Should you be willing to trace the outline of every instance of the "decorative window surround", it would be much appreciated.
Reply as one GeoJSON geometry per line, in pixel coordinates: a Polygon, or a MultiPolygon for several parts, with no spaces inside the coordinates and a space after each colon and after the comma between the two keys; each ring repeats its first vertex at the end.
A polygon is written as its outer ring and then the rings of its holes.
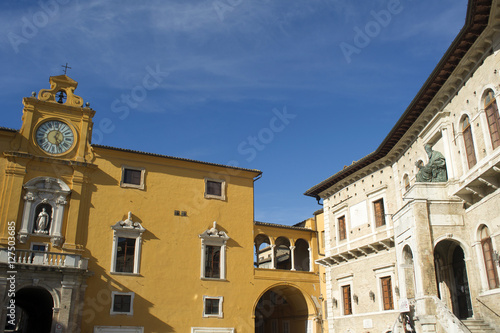
{"type": "Polygon", "coordinates": [[[142,327],[121,326],[120,326],[95,326],[94,329],[94,333],[144,333],[144,328],[142,327]]]}
{"type": "Polygon", "coordinates": [[[122,174],[121,179],[120,186],[124,188],[129,188],[144,189],[145,168],[129,167],[131,166],[122,165],[122,174]],[[141,172],[140,179],[140,184],[134,184],[125,182],[125,176],[126,170],[140,171],[141,172]]]}
{"type": "Polygon", "coordinates": [[[110,314],[113,315],[129,315],[129,316],[133,315],[133,304],[135,293],[133,292],[122,292],[112,291],[112,295],[111,296],[112,302],[110,310],[110,314]],[[115,300],[116,296],[130,296],[130,306],[129,311],[116,311],[114,310],[115,306],[115,300]]]}
{"type": "Polygon", "coordinates": [[[37,177],[27,182],[23,187],[25,189],[23,217],[22,216],[21,227],[18,233],[18,238],[21,243],[26,243],[30,235],[44,236],[49,237],[54,246],[61,246],[63,241],[63,237],[61,233],[65,208],[67,204],[67,198],[71,191],[69,187],[61,180],[49,177],[37,177]],[[47,221],[44,228],[38,224],[37,208],[41,205],[50,206],[52,210],[49,215],[44,217],[47,221]]]}
{"type": "Polygon", "coordinates": [[[131,212],[128,212],[128,218],[124,221],[119,221],[111,227],[114,233],[111,266],[111,272],[116,274],[120,274],[123,272],[116,272],[116,262],[117,256],[118,238],[124,238],[135,239],[134,266],[132,274],[139,274],[140,260],[141,256],[142,234],[147,230],[138,222],[133,222],[131,212]]]}
{"type": "Polygon", "coordinates": [[[234,328],[221,328],[205,327],[207,328],[199,327],[193,327],[192,326],[191,333],[233,333],[235,332],[234,328]]]}
{"type": "Polygon", "coordinates": [[[221,296],[215,297],[207,296],[203,296],[203,317],[206,318],[223,318],[223,297],[221,296]],[[216,313],[207,313],[207,302],[213,301],[215,300],[218,304],[218,312],[216,313]]]}
{"type": "Polygon", "coordinates": [[[210,199],[216,199],[225,200],[226,198],[226,182],[223,180],[217,179],[205,178],[205,188],[204,197],[210,199]],[[220,183],[220,195],[212,194],[209,193],[208,186],[209,182],[218,183],[220,183]]]}
{"type": "Polygon", "coordinates": [[[392,264],[387,264],[383,265],[373,268],[374,273],[377,280],[377,289],[378,295],[377,295],[379,307],[380,311],[389,311],[384,309],[384,302],[382,282],[382,278],[389,277],[391,282],[391,287],[392,301],[393,309],[388,310],[394,310],[394,306],[396,303],[395,290],[396,286],[395,271],[395,263],[390,263],[392,264]]]}
{"type": "Polygon", "coordinates": [[[224,231],[218,231],[216,227],[216,221],[214,221],[212,229],[208,229],[201,234],[199,236],[201,240],[201,279],[215,279],[226,280],[226,244],[228,239],[230,239],[224,231]],[[212,278],[206,277],[205,264],[207,252],[206,250],[207,246],[220,246],[220,278],[212,278]]]}

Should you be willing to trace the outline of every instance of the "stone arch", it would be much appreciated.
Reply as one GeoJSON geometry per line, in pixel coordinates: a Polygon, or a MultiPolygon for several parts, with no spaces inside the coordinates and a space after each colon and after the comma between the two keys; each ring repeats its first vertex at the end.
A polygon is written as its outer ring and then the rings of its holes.
{"type": "Polygon", "coordinates": [[[273,268],[274,263],[273,260],[273,244],[271,239],[265,234],[258,234],[254,240],[254,268],[273,268]]]}
{"type": "MultiPolygon", "coordinates": [[[[53,325],[56,319],[54,292],[40,286],[34,286],[30,285],[19,288],[16,292],[15,303],[15,309],[11,311],[7,305],[7,319],[6,328],[10,328],[15,330],[15,332],[26,333],[36,332],[39,333],[50,333],[53,325]],[[13,311],[15,312],[15,317],[10,317],[9,315],[13,311]]],[[[11,302],[8,298],[7,303],[11,302]]]]}
{"type": "Polygon", "coordinates": [[[280,235],[275,241],[274,253],[275,257],[275,268],[278,269],[289,270],[292,268],[291,249],[291,244],[289,239],[280,235]]]}
{"type": "Polygon", "coordinates": [[[465,259],[468,257],[464,244],[453,238],[447,238],[436,241],[434,248],[434,255],[435,267],[438,295],[443,301],[453,312],[459,319],[463,319],[472,317],[473,313],[472,305],[468,280],[469,281],[465,259]]]}
{"type": "Polygon", "coordinates": [[[285,325],[289,328],[288,332],[293,333],[305,333],[314,325],[318,312],[311,297],[297,286],[289,283],[277,283],[266,288],[262,293],[258,295],[253,307],[253,316],[255,319],[255,333],[266,332],[271,332],[274,324],[280,333],[285,325]]]}
{"type": "Polygon", "coordinates": [[[294,252],[293,260],[294,262],[294,269],[298,271],[310,271],[310,246],[308,242],[301,238],[295,241],[293,252],[294,252]]]}
{"type": "Polygon", "coordinates": [[[409,244],[403,245],[401,256],[403,265],[400,265],[403,270],[404,286],[405,288],[406,298],[411,299],[416,297],[416,284],[414,263],[414,259],[413,252],[409,244]]]}

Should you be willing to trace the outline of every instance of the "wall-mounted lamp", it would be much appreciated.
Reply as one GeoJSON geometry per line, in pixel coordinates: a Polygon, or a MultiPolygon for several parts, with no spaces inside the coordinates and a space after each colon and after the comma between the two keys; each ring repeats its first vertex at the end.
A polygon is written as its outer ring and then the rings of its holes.
{"type": "Polygon", "coordinates": [[[353,298],[354,301],[357,305],[359,300],[359,299],[357,295],[355,294],[354,293],[353,298]]]}
{"type": "Polygon", "coordinates": [[[370,300],[375,301],[375,295],[373,291],[370,291],[369,294],[370,300]]]}
{"type": "Polygon", "coordinates": [[[325,300],[324,299],[322,294],[320,294],[319,299],[321,301],[325,300]]]}
{"type": "Polygon", "coordinates": [[[496,264],[500,267],[500,256],[498,252],[497,251],[493,251],[493,261],[497,263],[496,264]]]}
{"type": "Polygon", "coordinates": [[[396,295],[400,296],[399,295],[399,289],[396,285],[395,290],[396,295]]]}
{"type": "Polygon", "coordinates": [[[336,309],[337,307],[337,302],[336,298],[332,297],[332,304],[336,309]]]}

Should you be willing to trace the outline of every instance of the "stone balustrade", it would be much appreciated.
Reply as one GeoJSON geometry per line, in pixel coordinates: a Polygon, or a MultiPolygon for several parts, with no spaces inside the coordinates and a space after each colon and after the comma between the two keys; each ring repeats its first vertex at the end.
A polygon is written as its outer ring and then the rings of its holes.
{"type": "Polygon", "coordinates": [[[7,249],[0,249],[0,263],[18,265],[46,266],[53,267],[68,268],[87,269],[88,265],[88,259],[82,258],[80,254],[66,253],[61,253],[40,251],[24,250],[16,250],[12,252],[7,251],[7,249]]]}

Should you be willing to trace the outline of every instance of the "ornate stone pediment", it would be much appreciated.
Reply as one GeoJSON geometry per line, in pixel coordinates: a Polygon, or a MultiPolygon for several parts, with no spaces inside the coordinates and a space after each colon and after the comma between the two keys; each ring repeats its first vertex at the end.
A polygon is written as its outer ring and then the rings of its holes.
{"type": "Polygon", "coordinates": [[[216,227],[217,222],[215,220],[213,223],[213,227],[209,229],[208,229],[198,236],[203,239],[219,240],[223,242],[227,241],[230,237],[223,231],[219,231],[216,227]]]}
{"type": "Polygon", "coordinates": [[[141,235],[146,229],[142,227],[141,223],[132,221],[132,214],[129,210],[127,219],[120,221],[117,222],[111,227],[115,232],[132,234],[139,235],[141,235]]]}

